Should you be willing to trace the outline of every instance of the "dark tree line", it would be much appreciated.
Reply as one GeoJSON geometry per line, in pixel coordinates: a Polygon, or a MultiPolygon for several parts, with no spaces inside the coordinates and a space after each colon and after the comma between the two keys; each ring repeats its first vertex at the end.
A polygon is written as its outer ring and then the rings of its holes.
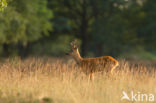
{"type": "Polygon", "coordinates": [[[1,26],[0,35],[1,55],[12,56],[17,55],[22,56],[26,56],[37,55],[39,56],[48,55],[54,56],[59,55],[63,55],[69,48],[69,42],[77,38],[81,45],[81,52],[82,56],[99,56],[104,55],[121,56],[119,57],[130,55],[139,55],[142,57],[154,58],[156,49],[155,44],[156,46],[156,19],[155,21],[156,15],[156,4],[155,0],[75,0],[77,1],[69,0],[37,0],[33,1],[29,0],[15,0],[11,2],[10,1],[8,6],[4,12],[0,14],[0,28],[1,26]]]}

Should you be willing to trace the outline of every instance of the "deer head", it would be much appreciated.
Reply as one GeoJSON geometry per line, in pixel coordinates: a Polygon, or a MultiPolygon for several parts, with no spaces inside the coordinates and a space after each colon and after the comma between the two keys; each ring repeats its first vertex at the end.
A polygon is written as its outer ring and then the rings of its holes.
{"type": "Polygon", "coordinates": [[[71,56],[76,60],[77,64],[81,64],[80,63],[82,59],[82,57],[80,55],[78,48],[77,41],[76,40],[72,42],[71,43],[72,49],[67,53],[65,54],[71,56]]]}
{"type": "Polygon", "coordinates": [[[78,48],[77,41],[75,40],[71,42],[72,49],[67,53],[65,54],[67,55],[74,56],[78,54],[78,48]]]}

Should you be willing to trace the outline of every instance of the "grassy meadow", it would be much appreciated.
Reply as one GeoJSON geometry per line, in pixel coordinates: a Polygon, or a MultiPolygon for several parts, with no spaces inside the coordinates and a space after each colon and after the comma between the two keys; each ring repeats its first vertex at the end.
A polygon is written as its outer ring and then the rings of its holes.
{"type": "MultiPolygon", "coordinates": [[[[88,81],[88,77],[82,72],[79,69],[71,59],[67,60],[47,58],[30,58],[23,60],[16,58],[10,59],[1,60],[0,67],[0,103],[132,103],[132,101],[125,100],[121,100],[122,94],[123,91],[127,92],[129,96],[132,91],[138,94],[138,95],[144,93],[148,94],[153,93],[156,97],[156,67],[154,63],[143,61],[145,62],[137,62],[139,61],[132,62],[128,62],[120,59],[120,66],[116,70],[113,75],[107,75],[104,73],[95,73],[95,77],[93,81],[88,81]]],[[[142,100],[141,103],[148,103],[150,101],[145,101],[145,97],[143,102],[142,100]]],[[[150,103],[156,103],[156,98],[154,101],[150,103]]],[[[138,103],[137,101],[133,101],[133,103],[138,103]]]]}

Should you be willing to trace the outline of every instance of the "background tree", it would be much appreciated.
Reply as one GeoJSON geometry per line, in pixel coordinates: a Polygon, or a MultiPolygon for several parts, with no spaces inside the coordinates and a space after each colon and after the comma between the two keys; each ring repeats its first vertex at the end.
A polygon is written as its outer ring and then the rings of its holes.
{"type": "Polygon", "coordinates": [[[156,47],[153,45],[156,45],[156,22],[155,17],[156,19],[156,12],[155,14],[156,8],[156,3],[155,5],[156,1],[154,0],[147,0],[146,2],[145,0],[142,11],[143,12],[145,13],[145,18],[143,20],[143,24],[139,26],[142,27],[138,30],[140,30],[140,37],[142,37],[144,41],[144,44],[146,48],[146,50],[151,51],[154,53],[156,53],[155,51],[156,47]]]}
{"type": "Polygon", "coordinates": [[[0,0],[0,11],[3,11],[6,6],[7,8],[7,4],[6,0],[0,0]]]}
{"type": "Polygon", "coordinates": [[[81,52],[82,56],[99,56],[108,55],[127,58],[145,58],[152,59],[156,58],[155,54],[156,48],[154,45],[156,44],[155,39],[156,39],[155,32],[155,0],[97,0],[99,1],[91,0],[75,0],[77,1],[69,0],[30,0],[15,0],[11,2],[10,1],[8,6],[5,11],[0,14],[0,49],[1,55],[12,56],[10,55],[26,56],[30,55],[41,56],[63,56],[66,51],[68,51],[70,41],[77,39],[81,42],[81,52]]]}
{"type": "Polygon", "coordinates": [[[13,51],[8,49],[15,48],[16,48],[14,52],[14,53],[18,53],[21,55],[26,55],[29,51],[28,49],[30,44],[39,39],[44,35],[48,35],[48,33],[51,29],[52,31],[52,26],[50,22],[48,21],[51,19],[52,15],[52,11],[50,11],[47,7],[47,1],[45,0],[44,1],[38,0],[15,0],[14,1],[10,3],[9,8],[8,6],[4,12],[0,14],[0,28],[1,26],[0,33],[0,43],[3,47],[4,52],[6,56],[13,54],[13,51]]]}

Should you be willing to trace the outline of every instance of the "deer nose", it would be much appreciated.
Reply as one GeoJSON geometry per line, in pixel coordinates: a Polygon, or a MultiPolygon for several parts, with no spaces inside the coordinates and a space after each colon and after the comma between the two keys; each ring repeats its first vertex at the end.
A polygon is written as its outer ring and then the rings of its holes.
{"type": "Polygon", "coordinates": [[[69,55],[69,53],[65,53],[65,55],[69,55]]]}

